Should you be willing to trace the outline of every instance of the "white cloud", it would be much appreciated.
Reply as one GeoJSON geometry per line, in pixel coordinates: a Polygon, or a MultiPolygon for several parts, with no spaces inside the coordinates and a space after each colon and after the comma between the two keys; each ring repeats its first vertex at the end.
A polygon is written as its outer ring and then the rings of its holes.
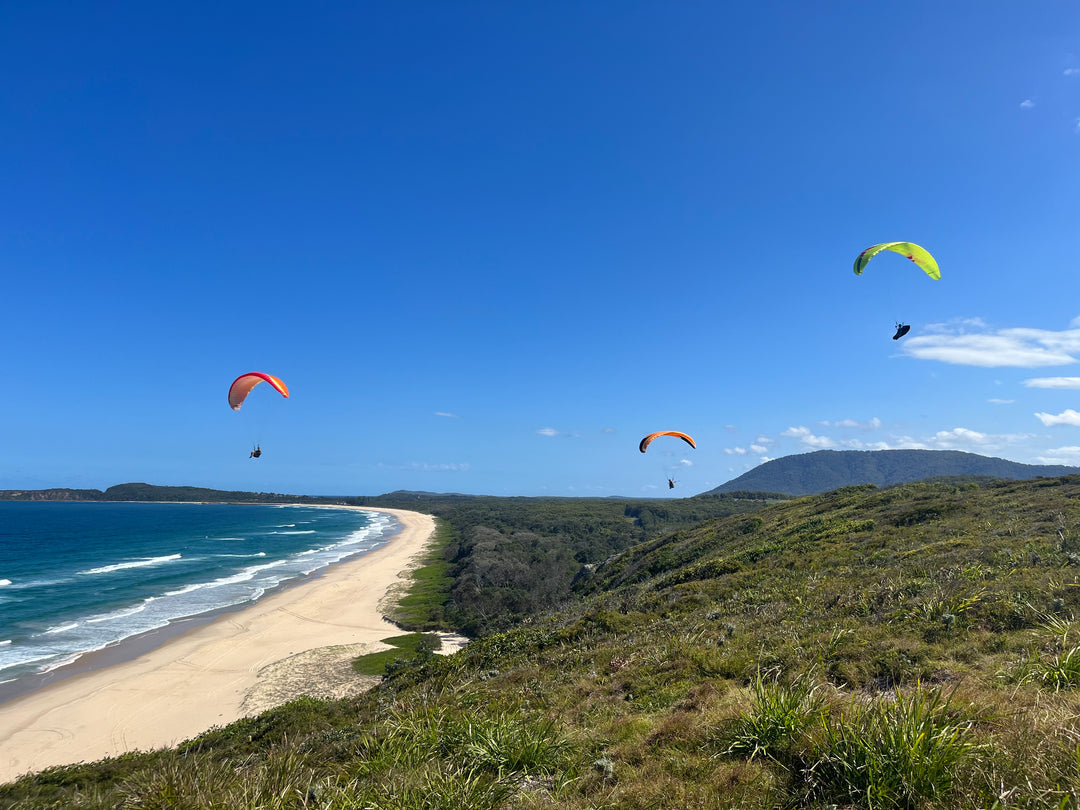
{"type": "Polygon", "coordinates": [[[959,317],[944,323],[940,323],[928,324],[923,330],[927,332],[950,333],[967,329],[987,329],[988,325],[982,318],[976,317],[959,318],[959,317]]]}
{"type": "Polygon", "coordinates": [[[615,428],[606,427],[602,429],[602,432],[608,434],[613,434],[617,432],[615,428]]]}
{"type": "Polygon", "coordinates": [[[749,449],[752,453],[761,455],[766,453],[769,449],[763,444],[759,444],[755,443],[750,445],[749,449]]]}
{"type": "Polygon", "coordinates": [[[414,462],[416,461],[407,463],[406,468],[410,470],[423,471],[454,471],[461,472],[469,470],[469,463],[446,463],[414,462]]]}
{"type": "Polygon", "coordinates": [[[876,450],[899,449],[892,446],[887,442],[883,441],[873,442],[864,442],[858,439],[849,439],[841,442],[840,445],[845,448],[851,450],[876,450]]]}
{"type": "Polygon", "coordinates": [[[857,428],[867,430],[879,429],[882,425],[881,419],[874,417],[867,421],[861,421],[854,419],[848,418],[832,422],[826,421],[821,422],[822,426],[857,428]]]}
{"type": "Polygon", "coordinates": [[[1074,68],[1068,68],[1064,70],[1063,75],[1068,76],[1080,76],[1080,68],[1074,68]]]}
{"type": "Polygon", "coordinates": [[[763,435],[759,435],[755,440],[755,444],[760,445],[768,445],[774,443],[775,440],[769,437],[763,435]]]}
{"type": "Polygon", "coordinates": [[[1064,425],[1080,426],[1080,413],[1072,409],[1067,409],[1060,414],[1056,415],[1048,413],[1040,412],[1034,414],[1045,426],[1064,425]]]}
{"type": "Polygon", "coordinates": [[[539,429],[536,433],[543,436],[551,437],[559,435],[559,431],[554,428],[547,427],[539,429]]]}
{"type": "Polygon", "coordinates": [[[1016,401],[1012,399],[991,398],[986,401],[992,404],[996,404],[1003,405],[1012,404],[1016,401]]]}
{"type": "Polygon", "coordinates": [[[920,439],[909,436],[895,436],[886,441],[865,442],[858,439],[845,440],[839,443],[840,447],[851,450],[886,450],[909,449],[958,450],[983,453],[1022,443],[1034,437],[1030,434],[987,434],[964,427],[959,427],[949,430],[942,430],[929,437],[920,439]]]}
{"type": "Polygon", "coordinates": [[[804,426],[793,426],[782,432],[781,435],[787,437],[797,438],[805,445],[821,449],[835,447],[835,442],[828,437],[815,435],[809,429],[804,426]]]}
{"type": "Polygon", "coordinates": [[[970,452],[985,453],[991,451],[1000,451],[1007,447],[1022,444],[1034,438],[1033,434],[988,434],[962,427],[958,427],[951,430],[939,431],[927,441],[928,449],[944,449],[965,450],[970,452]]]}
{"type": "Polygon", "coordinates": [[[1076,446],[1067,446],[1045,451],[1045,455],[1036,458],[1036,463],[1047,464],[1076,465],[1080,464],[1080,447],[1076,446]]]}
{"type": "Polygon", "coordinates": [[[1080,389],[1080,377],[1040,377],[1038,378],[1031,378],[1023,382],[1026,387],[1050,389],[1080,389]]]}
{"type": "Polygon", "coordinates": [[[1026,99],[1021,102],[1019,106],[1024,109],[1029,109],[1035,106],[1034,100],[1030,99],[1026,99]]]}
{"type": "Polygon", "coordinates": [[[693,461],[688,459],[682,459],[679,463],[684,466],[687,467],[693,466],[693,461]]]}
{"type": "Polygon", "coordinates": [[[934,437],[935,442],[944,447],[951,447],[957,444],[986,444],[988,437],[986,434],[966,428],[959,427],[946,431],[938,431],[934,437]]]}
{"type": "Polygon", "coordinates": [[[459,418],[457,414],[446,412],[437,412],[439,411],[435,412],[434,411],[434,415],[441,417],[454,418],[459,418]]]}
{"type": "Polygon", "coordinates": [[[745,455],[747,452],[746,448],[740,447],[735,447],[733,448],[725,448],[724,451],[726,454],[733,455],[745,455]]]}
{"type": "Polygon", "coordinates": [[[1080,354],[1080,328],[1075,327],[1060,331],[1027,328],[989,329],[980,319],[970,319],[926,328],[933,333],[909,338],[904,345],[904,352],[910,356],[953,364],[986,367],[1035,367],[1071,364],[1077,362],[1080,354]]]}

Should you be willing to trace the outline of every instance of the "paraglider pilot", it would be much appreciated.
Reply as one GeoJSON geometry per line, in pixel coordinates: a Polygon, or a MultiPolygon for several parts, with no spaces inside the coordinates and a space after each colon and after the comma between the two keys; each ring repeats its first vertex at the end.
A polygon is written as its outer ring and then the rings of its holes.
{"type": "Polygon", "coordinates": [[[910,329],[910,325],[904,324],[897,322],[896,325],[897,333],[893,336],[893,340],[897,340],[907,334],[910,329]]]}
{"type": "Polygon", "coordinates": [[[250,452],[249,458],[259,458],[261,455],[261,449],[258,445],[250,452]]]}

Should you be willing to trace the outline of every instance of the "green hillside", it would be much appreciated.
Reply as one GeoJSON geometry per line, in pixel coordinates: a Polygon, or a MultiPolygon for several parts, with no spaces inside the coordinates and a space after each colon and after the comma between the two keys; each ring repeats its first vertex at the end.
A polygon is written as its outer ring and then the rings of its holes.
{"type": "Polygon", "coordinates": [[[710,491],[714,494],[746,490],[778,492],[796,496],[826,492],[846,486],[869,484],[887,486],[938,477],[995,478],[1019,480],[1067,475],[1080,473],[1080,468],[1058,465],[1031,465],[959,451],[907,450],[853,451],[821,450],[773,459],[710,491]]]}
{"type": "MultiPolygon", "coordinates": [[[[539,605],[501,630],[488,631],[451,658],[438,658],[421,648],[411,659],[394,662],[379,688],[354,699],[332,702],[305,698],[206,734],[175,749],[56,769],[0,788],[0,806],[115,808],[733,808],[817,807],[930,808],[972,807],[1069,808],[1080,802],[1080,476],[1020,482],[914,483],[888,488],[854,487],[686,524],[582,565],[560,604],[539,605]]],[[[526,531],[551,504],[536,502],[499,510],[474,526],[499,522],[504,538],[526,531]]],[[[483,565],[498,543],[473,543],[468,550],[472,568],[483,565]]],[[[469,532],[460,515],[440,518],[447,531],[469,532]]],[[[466,570],[454,564],[449,579],[458,587],[466,570]]],[[[566,542],[582,543],[576,520],[566,542]]]]}

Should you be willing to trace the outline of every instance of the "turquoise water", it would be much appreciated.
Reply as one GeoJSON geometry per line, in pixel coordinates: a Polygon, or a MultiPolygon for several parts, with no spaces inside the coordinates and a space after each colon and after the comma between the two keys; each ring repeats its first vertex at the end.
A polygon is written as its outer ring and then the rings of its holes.
{"type": "Polygon", "coordinates": [[[255,601],[272,589],[384,544],[400,528],[396,520],[385,513],[301,506],[202,504],[0,502],[0,683],[47,672],[132,636],[169,625],[177,620],[255,601]]]}

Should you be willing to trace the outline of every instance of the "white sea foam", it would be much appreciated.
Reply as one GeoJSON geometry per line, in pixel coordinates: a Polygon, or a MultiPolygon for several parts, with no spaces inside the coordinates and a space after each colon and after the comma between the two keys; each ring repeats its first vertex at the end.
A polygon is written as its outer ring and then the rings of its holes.
{"type": "MultiPolygon", "coordinates": [[[[255,558],[248,565],[238,558],[239,570],[229,571],[230,563],[222,562],[226,570],[209,573],[203,582],[175,583],[170,591],[162,591],[104,613],[71,617],[77,621],[59,619],[56,626],[27,638],[14,637],[6,643],[0,642],[0,674],[48,671],[69,663],[85,653],[115,644],[131,636],[166,626],[174,621],[233,606],[251,603],[291,580],[311,574],[348,558],[353,558],[389,541],[387,529],[396,523],[391,517],[377,513],[365,513],[368,524],[321,546],[295,551],[283,558],[270,557],[267,551],[227,555],[212,552],[206,555],[189,553],[133,559],[81,572],[86,575],[170,563],[182,559],[193,567],[172,569],[180,572],[197,570],[200,565],[197,561],[226,556],[255,558]]],[[[281,534],[319,534],[314,530],[288,531],[285,525],[281,534]]],[[[29,586],[32,582],[19,580],[18,584],[4,587],[9,591],[29,586]]],[[[75,581],[70,578],[49,580],[48,584],[75,581]]],[[[296,520],[296,524],[321,522],[321,516],[311,521],[296,520]]],[[[35,585],[47,583],[41,579],[35,585]]]]}
{"type": "Polygon", "coordinates": [[[29,580],[24,582],[13,583],[7,586],[11,591],[20,590],[26,590],[39,587],[43,587],[71,582],[71,578],[56,578],[50,579],[29,580]]]}
{"type": "Polygon", "coordinates": [[[12,585],[12,581],[9,579],[0,579],[0,587],[8,586],[12,585]]]}
{"type": "Polygon", "coordinates": [[[105,622],[128,617],[146,610],[146,601],[134,607],[121,609],[110,613],[88,618],[85,621],[92,624],[105,622]]]}
{"type": "Polygon", "coordinates": [[[42,635],[52,635],[71,630],[79,626],[78,622],[71,623],[47,629],[42,635]]]}
{"type": "Polygon", "coordinates": [[[0,640],[0,646],[4,646],[9,645],[13,642],[9,639],[7,640],[0,640]]]}
{"type": "Polygon", "coordinates": [[[271,532],[271,534],[292,535],[300,535],[313,534],[317,533],[317,530],[297,530],[293,531],[276,532],[278,531],[271,532]]]}
{"type": "Polygon", "coordinates": [[[84,575],[91,575],[109,573],[120,570],[159,565],[163,563],[178,560],[183,557],[180,553],[119,563],[79,572],[84,575]]]}
{"type": "Polygon", "coordinates": [[[61,659],[50,663],[41,667],[39,671],[42,673],[47,673],[64,666],[73,663],[85,654],[81,652],[77,652],[61,659]]]}

